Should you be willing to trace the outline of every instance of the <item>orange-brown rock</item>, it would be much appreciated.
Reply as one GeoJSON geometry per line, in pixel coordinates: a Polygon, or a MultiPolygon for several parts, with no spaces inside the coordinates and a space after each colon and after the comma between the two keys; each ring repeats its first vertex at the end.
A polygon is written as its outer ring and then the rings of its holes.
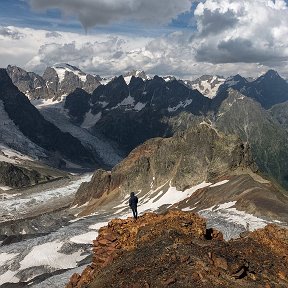
{"type": "Polygon", "coordinates": [[[148,213],[142,216],[136,221],[130,218],[124,220],[116,219],[109,222],[108,226],[100,229],[98,238],[93,243],[93,263],[84,270],[81,276],[73,274],[66,288],[94,288],[113,287],[117,288],[142,287],[203,287],[207,288],[214,287],[245,287],[249,288],[268,287],[288,287],[288,242],[288,230],[274,225],[269,225],[263,229],[251,232],[246,237],[226,242],[222,239],[221,232],[212,229],[209,237],[207,237],[206,223],[203,218],[194,213],[171,210],[165,214],[158,215],[153,213],[148,213]]]}

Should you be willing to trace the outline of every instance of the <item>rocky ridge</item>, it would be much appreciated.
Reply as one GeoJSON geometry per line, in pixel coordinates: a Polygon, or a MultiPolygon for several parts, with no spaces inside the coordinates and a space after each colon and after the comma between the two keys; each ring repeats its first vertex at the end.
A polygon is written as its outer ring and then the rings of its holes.
{"type": "Polygon", "coordinates": [[[122,220],[116,219],[109,222],[108,226],[99,229],[99,235],[93,243],[93,262],[80,274],[73,274],[66,288],[130,287],[228,287],[287,287],[288,283],[288,230],[274,225],[270,225],[254,232],[246,233],[242,238],[225,242],[222,233],[214,229],[206,229],[206,220],[193,213],[172,210],[160,215],[149,213],[141,216],[136,222],[130,218],[122,220]]]}
{"type": "Polygon", "coordinates": [[[131,193],[128,191],[141,191],[140,195],[144,195],[151,190],[164,189],[166,192],[169,187],[175,187],[181,191],[204,181],[208,182],[212,180],[228,174],[232,171],[241,167],[256,170],[255,164],[252,159],[249,147],[244,145],[236,136],[228,136],[223,134],[204,123],[185,132],[179,133],[170,138],[158,138],[149,140],[132,151],[129,156],[113,168],[111,172],[101,170],[97,170],[93,176],[91,182],[82,184],[76,194],[74,204],[81,205],[89,201],[89,204],[86,210],[87,213],[94,211],[100,205],[122,202],[121,196],[131,193]]]}
{"type": "Polygon", "coordinates": [[[100,133],[106,138],[117,143],[122,150],[129,152],[134,148],[148,139],[160,136],[170,136],[172,135],[168,125],[163,121],[163,117],[169,117],[174,115],[178,115],[181,111],[187,111],[197,115],[206,113],[209,109],[211,100],[205,97],[198,91],[189,89],[184,85],[176,80],[167,82],[160,77],[156,76],[150,80],[144,81],[140,78],[132,77],[128,85],[123,77],[124,76],[120,76],[111,81],[106,85],[101,85],[95,89],[91,97],[82,97],[79,102],[80,95],[85,94],[78,90],[67,96],[65,106],[71,118],[76,119],[73,111],[77,110],[78,104],[85,109],[77,112],[78,125],[83,125],[93,133],[100,133]],[[143,125],[143,123],[149,123],[149,125],[143,125]]]}
{"type": "Polygon", "coordinates": [[[188,211],[203,213],[225,234],[225,240],[233,237],[246,229],[246,223],[253,222],[253,230],[276,220],[288,224],[288,197],[287,192],[269,178],[265,178],[256,165],[252,156],[250,146],[242,141],[236,136],[224,134],[205,121],[198,125],[188,129],[184,132],[179,132],[170,138],[158,138],[149,140],[135,149],[121,162],[110,171],[97,170],[89,183],[82,183],[76,194],[73,205],[80,205],[82,211],[79,215],[86,215],[107,209],[114,212],[125,211],[130,192],[135,190],[140,199],[139,210],[162,211],[172,207],[188,211]],[[230,232],[235,228],[229,226],[227,222],[238,225],[234,232],[230,232]],[[180,199],[172,202],[168,199],[180,199]]]}

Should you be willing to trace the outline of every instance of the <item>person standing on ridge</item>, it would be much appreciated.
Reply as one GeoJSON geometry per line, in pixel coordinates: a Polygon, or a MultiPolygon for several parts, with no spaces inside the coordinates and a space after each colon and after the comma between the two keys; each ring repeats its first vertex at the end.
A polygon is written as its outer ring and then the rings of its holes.
{"type": "Polygon", "coordinates": [[[137,195],[136,197],[134,192],[131,192],[130,194],[129,205],[132,210],[134,219],[136,219],[137,221],[138,216],[137,209],[138,199],[137,195]]]}

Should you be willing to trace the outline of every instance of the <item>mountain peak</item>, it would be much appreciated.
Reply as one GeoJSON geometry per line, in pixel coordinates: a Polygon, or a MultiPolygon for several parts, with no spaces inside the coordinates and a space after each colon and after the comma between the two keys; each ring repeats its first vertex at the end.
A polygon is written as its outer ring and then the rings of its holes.
{"type": "Polygon", "coordinates": [[[57,69],[65,69],[74,71],[78,71],[84,73],[82,70],[77,67],[69,64],[67,63],[57,63],[53,65],[52,68],[57,69]]]}
{"type": "Polygon", "coordinates": [[[278,79],[282,77],[278,74],[278,72],[276,71],[271,69],[269,70],[264,74],[260,77],[260,78],[262,77],[268,79],[266,78],[271,79],[278,79]]]}
{"type": "Polygon", "coordinates": [[[146,74],[143,70],[133,70],[124,74],[124,77],[134,76],[135,77],[141,78],[145,80],[149,79],[148,78],[146,74]]]}

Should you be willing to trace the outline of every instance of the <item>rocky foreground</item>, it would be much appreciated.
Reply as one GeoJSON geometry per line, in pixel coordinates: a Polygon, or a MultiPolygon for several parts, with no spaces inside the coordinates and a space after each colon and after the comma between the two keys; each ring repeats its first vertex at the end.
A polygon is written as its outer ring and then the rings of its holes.
{"type": "Polygon", "coordinates": [[[124,220],[118,219],[112,220],[107,226],[100,229],[98,238],[93,243],[93,261],[91,265],[87,266],[81,275],[74,274],[65,288],[80,288],[87,287],[91,288],[116,287],[217,287],[288,287],[288,230],[274,225],[269,225],[262,229],[244,234],[237,240],[224,241],[222,233],[216,230],[206,228],[206,220],[194,213],[171,210],[166,213],[158,215],[153,213],[148,213],[142,216],[136,221],[130,218],[124,220]]]}

